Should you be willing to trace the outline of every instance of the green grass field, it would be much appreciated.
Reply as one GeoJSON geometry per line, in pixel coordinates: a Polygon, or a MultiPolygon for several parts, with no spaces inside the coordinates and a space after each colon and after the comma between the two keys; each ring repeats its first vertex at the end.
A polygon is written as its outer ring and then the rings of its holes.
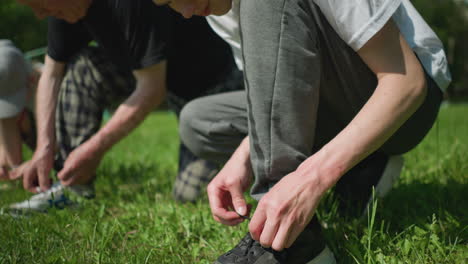
{"type": "MultiPolygon", "coordinates": [[[[219,255],[234,246],[247,230],[247,224],[232,228],[217,223],[211,218],[206,196],[195,204],[178,204],[172,200],[171,191],[177,168],[178,139],[174,115],[161,112],[150,115],[144,124],[118,145],[107,155],[98,171],[97,190],[97,199],[85,203],[81,209],[53,211],[26,219],[15,219],[4,215],[0,217],[0,263],[210,263],[219,255]]],[[[318,212],[321,219],[335,227],[326,229],[327,239],[339,263],[468,263],[468,105],[452,105],[441,109],[440,117],[433,129],[422,144],[405,156],[406,162],[401,179],[386,198],[378,201],[374,219],[365,220],[345,221],[335,216],[333,210],[327,210],[324,202],[318,212]]],[[[0,208],[26,198],[30,195],[21,190],[20,182],[12,183],[0,183],[0,208]]]]}

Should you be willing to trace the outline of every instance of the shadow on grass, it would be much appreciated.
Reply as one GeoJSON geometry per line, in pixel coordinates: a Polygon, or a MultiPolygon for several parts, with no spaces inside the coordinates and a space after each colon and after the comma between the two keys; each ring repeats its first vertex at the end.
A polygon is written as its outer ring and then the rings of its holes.
{"type": "Polygon", "coordinates": [[[400,241],[415,239],[417,243],[413,241],[412,245],[420,251],[424,248],[421,244],[425,243],[430,244],[431,242],[428,236],[437,238],[439,244],[446,254],[454,243],[464,245],[468,244],[468,205],[466,201],[468,190],[468,185],[450,179],[446,183],[432,183],[414,182],[397,186],[383,199],[378,199],[376,217],[372,230],[370,231],[367,217],[339,217],[336,210],[337,202],[332,195],[326,197],[319,212],[319,218],[327,227],[324,231],[328,244],[334,251],[339,263],[356,263],[356,256],[359,263],[365,263],[366,257],[376,253],[367,251],[367,235],[372,232],[372,248],[391,254],[397,254],[392,252],[400,247],[400,241]]]}
{"type": "Polygon", "coordinates": [[[447,239],[458,237],[463,239],[464,243],[468,243],[468,231],[466,227],[468,226],[468,203],[465,201],[468,193],[468,185],[451,180],[444,184],[414,182],[410,184],[397,186],[393,189],[389,196],[384,199],[380,204],[377,213],[379,220],[383,220],[389,224],[389,233],[400,233],[412,225],[423,225],[431,221],[432,217],[435,215],[443,225],[442,231],[447,239]]]}

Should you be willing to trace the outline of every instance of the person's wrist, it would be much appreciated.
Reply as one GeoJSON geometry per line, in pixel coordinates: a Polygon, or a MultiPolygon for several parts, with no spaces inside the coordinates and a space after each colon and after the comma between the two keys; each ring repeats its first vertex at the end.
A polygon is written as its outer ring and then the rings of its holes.
{"type": "Polygon", "coordinates": [[[229,160],[228,162],[235,164],[237,165],[235,166],[242,166],[242,167],[250,169],[251,167],[250,157],[249,146],[249,141],[247,136],[241,143],[229,160]]]}
{"type": "Polygon", "coordinates": [[[104,155],[111,147],[108,143],[104,136],[103,136],[99,133],[91,137],[87,143],[88,147],[90,148],[89,150],[91,153],[100,157],[104,155]]]}
{"type": "Polygon", "coordinates": [[[54,155],[54,152],[55,144],[49,141],[45,142],[38,141],[38,143],[36,147],[35,153],[39,153],[42,155],[40,156],[49,155],[54,155]]]}
{"type": "Polygon", "coordinates": [[[247,174],[250,175],[251,173],[251,169],[250,160],[247,156],[247,158],[239,153],[236,153],[235,155],[230,158],[224,167],[228,167],[230,171],[235,171],[243,175],[247,174]]]}
{"type": "Polygon", "coordinates": [[[306,186],[306,190],[310,190],[311,194],[318,197],[322,197],[327,191],[330,187],[329,180],[326,176],[325,178],[320,172],[319,173],[317,168],[310,167],[308,168],[304,166],[298,168],[294,173],[287,176],[294,176],[298,177],[302,185],[306,186]]]}
{"type": "Polygon", "coordinates": [[[337,160],[333,159],[333,155],[329,155],[324,151],[319,151],[301,164],[296,171],[298,173],[303,175],[307,182],[309,182],[315,186],[314,189],[319,191],[322,194],[334,186],[334,185],[339,179],[343,173],[343,167],[337,160]]]}
{"type": "Polygon", "coordinates": [[[246,137],[241,143],[234,153],[232,157],[238,162],[240,162],[246,164],[250,162],[250,149],[248,137],[246,137]]]}

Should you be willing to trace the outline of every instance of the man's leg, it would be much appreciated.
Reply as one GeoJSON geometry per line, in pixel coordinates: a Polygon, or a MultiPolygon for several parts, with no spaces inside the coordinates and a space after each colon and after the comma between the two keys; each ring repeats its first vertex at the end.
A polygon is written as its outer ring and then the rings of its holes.
{"type": "Polygon", "coordinates": [[[324,20],[319,17],[319,13],[311,1],[265,1],[241,1],[241,20],[249,113],[249,134],[251,138],[251,153],[256,182],[252,192],[258,198],[280,179],[298,167],[300,163],[331,139],[344,128],[363,106],[376,87],[376,78],[354,52],[344,43],[337,38],[331,43],[321,36],[323,32],[319,22],[324,20]],[[355,65],[353,59],[360,60],[359,64],[355,65]],[[324,111],[322,106],[328,107],[330,111],[324,111]],[[263,16],[256,15],[260,9],[263,16]],[[337,44],[333,48],[330,44],[337,44]],[[325,117],[332,116],[331,120],[325,117]]]}
{"type": "MultiPolygon", "coordinates": [[[[301,162],[336,136],[354,117],[368,100],[377,85],[376,77],[358,55],[335,32],[316,6],[310,0],[302,1],[295,6],[295,1],[278,1],[265,3],[261,1],[244,1],[241,5],[241,22],[247,87],[250,111],[249,121],[252,138],[251,142],[252,158],[257,179],[253,192],[259,192],[259,196],[280,178],[298,166],[301,162]],[[255,16],[256,10],[262,10],[262,16],[255,16]]],[[[401,167],[401,159],[389,156],[405,153],[419,143],[431,127],[437,115],[441,97],[440,92],[428,76],[428,95],[423,105],[379,151],[363,161],[343,177],[337,185],[338,193],[348,193],[341,190],[356,190],[356,184],[360,185],[360,190],[340,200],[347,204],[351,201],[362,200],[365,206],[374,185],[378,184],[383,175],[399,174],[401,167]]]]}
{"type": "MultiPolygon", "coordinates": [[[[251,161],[255,177],[255,182],[252,193],[257,200],[285,175],[295,170],[299,164],[312,154],[318,105],[321,71],[320,67],[321,59],[318,53],[317,31],[312,17],[308,16],[308,8],[299,1],[269,0],[258,0],[254,1],[241,1],[241,26],[245,65],[244,72],[246,80],[251,161]]],[[[310,263],[334,263],[334,256],[326,247],[318,221],[314,217],[291,248],[279,252],[262,248],[258,242],[252,240],[249,234],[232,250],[219,257],[216,263],[310,263]]],[[[209,156],[223,148],[221,139],[216,141],[221,147],[213,148],[213,139],[201,137],[198,141],[208,146],[203,151],[209,156]]]]}
{"type": "Polygon", "coordinates": [[[76,148],[87,140],[99,130],[101,123],[104,109],[131,94],[132,90],[134,89],[135,81],[130,72],[127,73],[119,71],[116,67],[103,57],[99,50],[95,48],[89,48],[84,50],[71,62],[67,66],[67,71],[62,82],[56,113],[56,132],[58,151],[55,164],[56,171],[60,171],[69,154],[76,148]]]}
{"type": "Polygon", "coordinates": [[[222,164],[226,162],[241,142],[247,135],[246,100],[246,96],[244,91],[231,92],[208,96],[196,99],[187,104],[181,111],[179,132],[182,142],[197,156],[212,161],[218,164],[222,164]]]}
{"type": "Polygon", "coordinates": [[[256,180],[251,192],[256,199],[260,199],[270,188],[284,176],[295,170],[307,157],[311,156],[314,143],[319,94],[321,79],[321,60],[318,47],[318,33],[316,25],[310,14],[310,7],[306,1],[298,0],[289,1],[281,0],[258,0],[254,1],[241,1],[240,14],[241,32],[244,60],[244,70],[246,87],[248,95],[250,145],[252,165],[256,180]]]}
{"type": "MultiPolygon", "coordinates": [[[[179,156],[179,169],[173,188],[173,195],[176,200],[182,202],[195,202],[200,196],[204,190],[205,186],[215,177],[219,170],[219,164],[216,163],[209,160],[200,158],[195,155],[181,142],[179,156]]],[[[242,72],[239,71],[233,61],[232,62],[230,69],[224,77],[215,85],[209,89],[203,94],[199,95],[199,97],[218,94],[226,92],[243,90],[243,77],[242,72]]],[[[168,97],[169,106],[176,114],[179,118],[181,110],[187,103],[191,99],[184,99],[176,96],[176,95],[169,93],[169,99],[168,97]]]]}

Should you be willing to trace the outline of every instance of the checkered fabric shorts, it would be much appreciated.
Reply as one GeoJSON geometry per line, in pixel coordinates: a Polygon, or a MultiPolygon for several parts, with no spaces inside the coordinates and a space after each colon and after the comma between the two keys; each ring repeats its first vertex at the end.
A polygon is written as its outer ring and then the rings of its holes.
{"type": "Polygon", "coordinates": [[[66,74],[63,79],[60,89],[56,112],[56,134],[59,150],[56,158],[55,167],[57,171],[61,169],[65,160],[72,151],[87,140],[99,130],[101,123],[104,110],[123,100],[131,94],[135,86],[135,80],[131,73],[122,71],[106,60],[96,48],[91,48],[84,49],[67,64],[66,74]]]}
{"type": "MultiPolygon", "coordinates": [[[[56,135],[59,148],[56,158],[55,167],[57,171],[61,170],[66,159],[73,150],[94,135],[100,128],[104,110],[116,107],[134,92],[136,81],[131,72],[122,71],[106,59],[97,48],[90,47],[83,50],[69,62],[60,90],[56,114],[56,135]]],[[[179,156],[179,171],[174,184],[173,194],[175,199],[182,201],[195,201],[200,195],[205,185],[211,180],[218,170],[216,165],[208,161],[199,159],[190,152],[185,146],[181,144],[179,156]]],[[[242,73],[235,69],[233,63],[233,70],[222,81],[206,90],[201,96],[236,90],[243,89],[243,82],[242,73]]],[[[188,101],[168,91],[168,102],[170,109],[178,115],[188,101]]]]}

